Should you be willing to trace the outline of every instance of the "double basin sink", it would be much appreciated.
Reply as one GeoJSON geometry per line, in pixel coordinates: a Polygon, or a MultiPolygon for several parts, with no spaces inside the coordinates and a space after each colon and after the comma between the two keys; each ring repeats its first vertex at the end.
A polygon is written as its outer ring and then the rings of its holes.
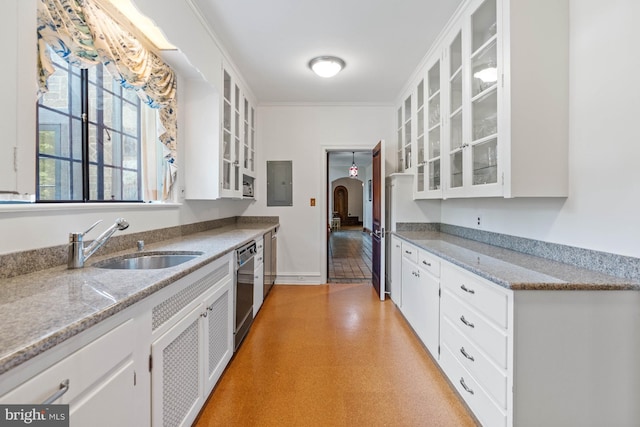
{"type": "Polygon", "coordinates": [[[203,254],[203,252],[181,251],[160,252],[155,252],[135,253],[107,259],[93,264],[94,267],[106,269],[131,270],[163,269],[176,266],[194,259],[203,254]]]}

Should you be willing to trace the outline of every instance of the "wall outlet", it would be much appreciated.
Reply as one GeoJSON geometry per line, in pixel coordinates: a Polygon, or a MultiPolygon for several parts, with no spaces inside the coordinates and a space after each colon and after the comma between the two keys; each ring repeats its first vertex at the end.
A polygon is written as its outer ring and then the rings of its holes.
{"type": "Polygon", "coordinates": [[[482,224],[482,217],[481,215],[477,215],[476,220],[476,226],[477,228],[481,228],[482,224]]]}

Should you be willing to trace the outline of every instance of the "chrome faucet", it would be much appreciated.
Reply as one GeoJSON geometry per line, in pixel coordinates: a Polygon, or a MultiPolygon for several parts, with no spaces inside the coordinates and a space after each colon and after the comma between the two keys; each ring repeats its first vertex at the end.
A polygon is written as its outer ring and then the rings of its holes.
{"type": "Polygon", "coordinates": [[[99,220],[92,225],[84,232],[73,232],[69,234],[68,265],[68,269],[82,268],[86,260],[94,253],[118,230],[124,230],[129,227],[129,223],[124,218],[118,218],[115,223],[101,234],[89,245],[85,249],[83,237],[103,220],[99,220]]]}

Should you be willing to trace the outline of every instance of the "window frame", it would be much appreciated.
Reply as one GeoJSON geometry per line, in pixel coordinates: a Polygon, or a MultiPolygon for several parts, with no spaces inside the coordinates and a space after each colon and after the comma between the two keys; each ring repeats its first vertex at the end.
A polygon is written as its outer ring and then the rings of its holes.
{"type": "MultiPolygon", "coordinates": [[[[142,115],[143,104],[138,97],[125,96],[127,88],[114,84],[114,80],[102,64],[93,67],[95,79],[93,82],[88,69],[81,69],[65,62],[59,60],[53,62],[57,72],[67,73],[67,88],[68,106],[65,110],[45,105],[43,97],[39,99],[36,106],[36,203],[144,203],[143,186],[142,115]],[[62,140],[60,146],[68,144],[68,155],[41,153],[40,148],[40,132],[43,126],[47,127],[52,125],[39,123],[41,109],[64,116],[69,121],[68,142],[62,140]],[[41,199],[40,163],[41,159],[51,159],[68,163],[70,167],[69,198],[59,198],[61,191],[68,190],[59,185],[60,181],[56,179],[56,199],[41,199]],[[118,175],[116,189],[118,193],[117,198],[105,198],[105,173],[108,169],[118,175]],[[136,112],[136,134],[126,132],[123,115],[125,104],[133,107],[136,112]],[[126,172],[134,172],[136,176],[136,198],[123,200],[127,187],[124,181],[126,172]],[[125,166],[125,144],[129,139],[133,139],[136,153],[135,168],[125,166]],[[74,158],[74,148],[73,132],[74,120],[79,120],[81,129],[80,148],[81,158],[74,158]],[[104,105],[106,94],[116,108],[112,108],[112,116],[119,115],[118,119],[112,118],[111,124],[105,123],[104,109],[99,107],[104,105]],[[110,144],[118,143],[116,159],[113,158],[113,147],[111,164],[105,162],[105,133],[110,144]],[[81,164],[81,199],[76,197],[74,165],[81,164]],[[80,80],[80,96],[74,92],[74,76],[80,80]],[[95,100],[90,102],[90,90],[94,88],[95,100]],[[79,114],[75,110],[74,103],[80,103],[79,114]],[[91,179],[92,168],[95,172],[95,180],[91,179]],[[91,155],[91,148],[95,149],[95,159],[91,155]],[[92,147],[92,131],[96,139],[92,147]],[[108,88],[104,81],[113,82],[108,88]],[[92,111],[96,112],[95,117],[90,116],[92,111]],[[120,127],[115,126],[116,120],[120,127]],[[92,191],[95,195],[92,199],[92,191]],[[112,89],[117,88],[117,92],[112,89]]],[[[57,176],[59,165],[55,165],[57,176]]]]}

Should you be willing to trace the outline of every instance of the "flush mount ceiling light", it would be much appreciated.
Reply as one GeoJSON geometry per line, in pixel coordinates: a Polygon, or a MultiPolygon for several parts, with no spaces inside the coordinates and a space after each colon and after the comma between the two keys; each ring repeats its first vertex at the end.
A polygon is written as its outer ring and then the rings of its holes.
{"type": "Polygon", "coordinates": [[[333,77],[342,70],[346,66],[345,62],[341,59],[337,57],[329,56],[323,56],[314,58],[309,62],[309,66],[318,76],[326,78],[333,77]]]}

